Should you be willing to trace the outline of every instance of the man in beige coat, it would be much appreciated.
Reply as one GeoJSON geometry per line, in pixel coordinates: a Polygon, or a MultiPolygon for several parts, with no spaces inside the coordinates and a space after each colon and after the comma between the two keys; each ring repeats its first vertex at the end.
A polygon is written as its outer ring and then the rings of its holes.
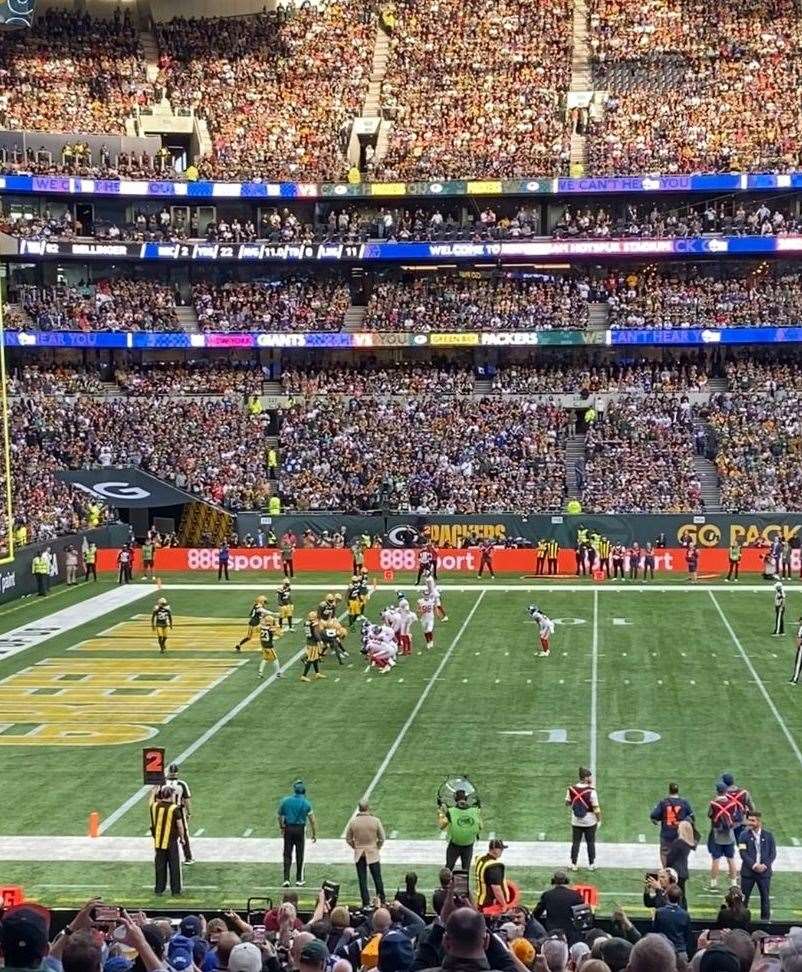
{"type": "Polygon", "coordinates": [[[358,804],[358,811],[350,821],[347,828],[345,838],[348,845],[353,849],[355,863],[363,908],[370,904],[367,879],[368,868],[374,883],[376,892],[382,904],[385,902],[385,892],[381,872],[380,851],[386,839],[384,829],[380,819],[371,813],[368,802],[364,800],[358,804]]]}

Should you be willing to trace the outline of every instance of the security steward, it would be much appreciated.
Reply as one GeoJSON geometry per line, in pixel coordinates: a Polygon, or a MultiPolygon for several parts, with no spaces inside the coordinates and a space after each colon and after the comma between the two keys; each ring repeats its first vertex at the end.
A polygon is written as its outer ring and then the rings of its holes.
{"type": "Polygon", "coordinates": [[[278,824],[283,836],[283,887],[289,887],[293,852],[295,856],[296,870],[296,886],[304,887],[304,858],[306,827],[308,822],[310,827],[312,843],[316,842],[316,823],[312,806],[306,796],[306,789],[303,780],[298,779],[293,784],[293,793],[282,799],[278,809],[278,824]]]}
{"type": "Polygon", "coordinates": [[[559,545],[557,540],[553,538],[547,542],[547,549],[548,573],[551,577],[557,575],[558,569],[558,565],[559,545]]]}
{"type": "Polygon", "coordinates": [[[500,859],[507,846],[501,839],[492,839],[489,843],[487,853],[477,858],[475,865],[476,899],[480,911],[486,915],[499,915],[516,906],[520,897],[520,890],[505,878],[505,866],[500,859]]]}
{"type": "Polygon", "coordinates": [[[182,888],[181,869],[179,851],[179,843],[184,837],[184,828],[181,820],[180,809],[174,798],[173,790],[165,785],[157,791],[151,801],[150,807],[151,823],[151,832],[154,841],[155,859],[155,882],[154,891],[156,895],[162,895],[166,888],[169,872],[170,889],[173,896],[181,895],[182,888]]]}
{"type": "Polygon", "coordinates": [[[47,590],[48,562],[43,552],[34,556],[31,563],[31,567],[32,573],[35,578],[37,589],[37,596],[47,596],[47,590]]]}
{"type": "Polygon", "coordinates": [[[459,859],[461,869],[469,870],[473,855],[474,844],[482,828],[481,811],[479,806],[468,806],[465,790],[456,790],[455,795],[455,806],[449,807],[441,805],[438,809],[438,825],[441,830],[445,830],[448,841],[446,852],[446,867],[453,871],[455,864],[459,859]]]}
{"type": "Polygon", "coordinates": [[[729,569],[726,581],[738,581],[739,575],[739,569],[742,553],[740,544],[734,541],[729,548],[729,569]]]}

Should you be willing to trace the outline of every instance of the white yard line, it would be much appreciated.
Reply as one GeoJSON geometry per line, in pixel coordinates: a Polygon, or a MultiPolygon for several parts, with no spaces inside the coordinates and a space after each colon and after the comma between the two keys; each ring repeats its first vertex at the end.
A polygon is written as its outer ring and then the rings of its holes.
{"type": "MultiPolygon", "coordinates": [[[[207,742],[214,737],[254,700],[276,681],[277,676],[274,672],[243,698],[181,753],[170,761],[182,765],[199,749],[207,742]]],[[[151,792],[152,786],[143,786],[102,821],[99,829],[101,834],[106,832],[132,808],[151,792]]],[[[301,647],[280,669],[281,674],[285,673],[302,658],[305,652],[305,647],[301,647]]],[[[346,616],[342,614],[340,619],[346,616]]]]}
{"type": "MultiPolygon", "coordinates": [[[[38,620],[4,632],[0,634],[0,660],[4,660],[35,647],[49,639],[66,633],[85,624],[89,623],[119,608],[127,606],[137,600],[153,594],[156,589],[152,586],[130,586],[126,585],[100,593],[93,597],[62,609],[50,615],[45,615],[38,620]]],[[[42,608],[47,606],[47,598],[41,600],[42,608]]]]}
{"type": "MultiPolygon", "coordinates": [[[[153,862],[153,845],[151,837],[103,837],[94,839],[86,837],[11,836],[0,838],[0,861],[30,862],[34,861],[148,863],[153,862]]],[[[192,840],[193,856],[198,862],[226,864],[280,863],[283,855],[283,841],[279,838],[203,837],[192,840]]],[[[563,867],[569,858],[570,842],[546,841],[510,841],[503,858],[508,867],[563,867]]],[[[418,840],[396,839],[382,847],[382,863],[388,865],[443,865],[446,850],[440,840],[418,840]]],[[[656,843],[602,843],[597,846],[600,867],[644,870],[653,869],[658,849],[656,843]]],[[[306,844],[305,859],[310,864],[353,865],[353,852],[341,838],[327,838],[306,844]]],[[[779,847],[774,871],[802,873],[802,847],[779,847]]],[[[691,856],[689,865],[693,870],[705,872],[709,869],[709,856],[701,851],[691,856]]]]}
{"type": "Polygon", "coordinates": [[[592,656],[590,715],[590,759],[589,766],[595,785],[597,772],[598,728],[598,635],[598,611],[599,605],[598,590],[594,590],[593,607],[592,656]]]}
{"type": "MultiPolygon", "coordinates": [[[[449,660],[482,601],[486,592],[482,590],[434,672],[429,679],[409,716],[403,725],[367,788],[362,795],[361,800],[368,800],[383,776],[437,680],[449,660]]],[[[347,824],[343,831],[343,837],[347,828],[347,824]]],[[[357,805],[354,814],[359,809],[357,805]]]]}
{"type": "Polygon", "coordinates": [[[771,712],[788,742],[798,762],[802,765],[802,752],[762,681],[749,656],[743,647],[728,619],[711,590],[710,597],[718,612],[733,642],[748,668],[753,679],[764,698],[771,712]]]}
{"type": "MultiPolygon", "coordinates": [[[[438,588],[443,591],[472,593],[479,591],[505,593],[513,591],[566,592],[571,593],[596,591],[645,593],[650,592],[675,592],[680,593],[696,591],[736,592],[767,592],[771,590],[771,584],[742,584],[737,588],[723,583],[713,584],[648,583],[644,585],[633,583],[628,585],[605,582],[577,584],[568,582],[561,584],[530,584],[506,582],[500,577],[498,583],[460,583],[457,575],[451,575],[452,581],[438,584],[438,588]]],[[[279,578],[275,578],[256,583],[230,583],[223,585],[213,583],[172,581],[162,578],[163,589],[182,590],[227,590],[263,591],[279,578]]],[[[331,591],[345,586],[344,582],[333,580],[328,583],[291,583],[294,591],[331,591]]],[[[392,584],[377,584],[376,589],[396,592],[403,581],[398,580],[392,584]]],[[[787,589],[802,590],[802,584],[785,585],[787,589]]]]}

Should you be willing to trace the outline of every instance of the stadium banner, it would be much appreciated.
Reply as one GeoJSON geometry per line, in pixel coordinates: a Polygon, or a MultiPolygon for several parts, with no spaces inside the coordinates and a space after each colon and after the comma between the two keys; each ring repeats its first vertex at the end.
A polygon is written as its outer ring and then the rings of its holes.
{"type": "Polygon", "coordinates": [[[349,545],[357,535],[379,536],[383,547],[402,549],[416,547],[429,540],[442,549],[459,548],[473,540],[477,544],[488,538],[501,543],[534,544],[541,538],[556,539],[561,549],[574,549],[578,528],[583,527],[624,545],[655,543],[663,536],[666,547],[678,547],[683,538],[692,538],[700,548],[726,548],[736,542],[749,546],[769,545],[776,536],[796,547],[802,546],[802,513],[778,514],[772,515],[759,513],[699,515],[691,513],[664,515],[648,514],[614,515],[585,514],[577,515],[535,514],[527,516],[499,513],[480,515],[433,515],[400,514],[350,517],[333,514],[281,514],[270,519],[271,528],[280,536],[289,529],[300,539],[306,530],[320,537],[325,530],[332,534],[344,527],[349,545]]]}
{"type": "MultiPolygon", "coordinates": [[[[802,171],[784,174],[762,173],[753,174],[743,173],[680,175],[644,174],[612,177],[542,178],[499,180],[464,180],[420,181],[408,183],[350,183],[234,182],[96,179],[66,176],[42,176],[9,174],[0,176],[0,193],[44,194],[192,199],[199,202],[222,198],[264,200],[268,199],[365,198],[462,196],[467,194],[488,196],[511,195],[587,195],[613,193],[631,193],[775,191],[802,188],[802,171]]],[[[13,5],[31,6],[31,0],[12,0],[13,5]]],[[[10,7],[10,0],[0,0],[0,12],[10,7]]]]}
{"type": "Polygon", "coordinates": [[[342,349],[363,350],[435,347],[487,347],[580,346],[609,344],[606,331],[552,330],[533,332],[496,331],[490,332],[457,332],[418,334],[390,332],[222,333],[195,334],[163,332],[25,331],[5,331],[4,346],[22,349],[55,348],[120,348],[146,350],[174,348],[256,349],[260,348],[297,349],[342,349]]]}
{"type": "MultiPolygon", "coordinates": [[[[155,551],[155,573],[172,572],[216,571],[218,567],[218,550],[210,548],[162,548],[155,551]]],[[[319,548],[315,549],[299,548],[293,553],[294,574],[323,571],[350,574],[353,568],[351,549],[319,548]]],[[[369,548],[365,553],[365,568],[372,573],[418,570],[420,549],[400,548],[369,548]]],[[[230,571],[252,571],[283,574],[281,553],[279,549],[257,548],[231,548],[229,562],[230,571]]],[[[446,548],[438,550],[438,574],[477,574],[480,566],[481,552],[478,546],[460,549],[446,548]]],[[[492,554],[493,570],[526,576],[535,574],[537,553],[531,548],[519,549],[497,548],[492,554]]],[[[671,547],[656,550],[655,567],[658,572],[688,572],[684,548],[671,547]]],[[[721,573],[728,569],[728,552],[720,548],[701,548],[698,573],[721,573]]],[[[743,551],[741,570],[745,572],[760,572],[763,566],[764,552],[753,547],[743,551]]],[[[562,549],[558,556],[558,574],[564,576],[576,575],[576,559],[572,549],[562,549]]],[[[98,550],[97,566],[99,571],[117,572],[117,549],[98,550]]],[[[134,571],[140,569],[141,555],[137,550],[134,560],[134,571]]]]}
{"type": "MultiPolygon", "coordinates": [[[[32,572],[32,559],[46,549],[51,552],[51,564],[49,578],[50,587],[63,582],[66,577],[65,550],[68,545],[73,545],[79,553],[79,576],[83,571],[81,553],[83,541],[96,543],[99,548],[107,547],[118,548],[128,537],[128,527],[119,524],[108,527],[90,529],[74,535],[63,536],[51,541],[26,545],[18,549],[13,560],[0,567],[0,604],[35,594],[37,590],[36,580],[32,572]]],[[[3,653],[3,637],[0,635],[0,659],[3,653]]]]}
{"type": "Polygon", "coordinates": [[[197,497],[152,476],[134,467],[99,467],[55,472],[56,478],[81,490],[95,500],[114,507],[133,508],[147,508],[180,505],[197,501],[197,497]]]}
{"type": "Polygon", "coordinates": [[[466,241],[333,243],[274,243],[264,242],[223,244],[206,242],[136,243],[94,241],[80,242],[18,238],[18,256],[29,259],[60,258],[152,261],[275,262],[401,261],[416,260],[489,260],[522,258],[553,259],[658,256],[669,258],[697,258],[701,256],[752,256],[802,252],[802,234],[782,237],[760,236],[725,237],[719,236],[671,239],[567,240],[531,240],[470,242],[466,241]]]}

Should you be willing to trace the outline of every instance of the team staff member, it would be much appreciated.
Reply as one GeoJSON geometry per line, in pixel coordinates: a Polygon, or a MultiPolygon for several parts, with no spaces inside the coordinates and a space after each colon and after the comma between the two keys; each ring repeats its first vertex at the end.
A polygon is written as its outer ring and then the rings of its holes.
{"type": "Polygon", "coordinates": [[[189,837],[188,822],[191,815],[191,791],[187,782],[179,777],[179,765],[173,763],[168,766],[167,780],[164,786],[172,792],[172,797],[179,809],[180,820],[183,827],[183,834],[180,839],[181,844],[184,854],[184,864],[193,864],[193,860],[189,837]]]}
{"type": "Polygon", "coordinates": [[[620,577],[623,581],[624,577],[624,564],[625,550],[623,544],[616,544],[613,548],[612,552],[613,574],[613,579],[620,577]]]}
{"type": "Polygon", "coordinates": [[[95,582],[97,582],[96,560],[97,556],[97,547],[94,542],[90,542],[86,549],[84,550],[83,555],[85,575],[84,579],[87,583],[91,574],[95,582]]]}
{"type": "Polygon", "coordinates": [[[292,632],[292,625],[294,613],[294,606],[292,598],[291,587],[289,581],[285,581],[279,589],[277,593],[277,598],[279,610],[279,628],[283,628],[283,621],[287,621],[288,630],[292,632]]]}
{"type": "Polygon", "coordinates": [[[178,805],[174,802],[172,790],[167,786],[163,786],[156,793],[150,804],[151,832],[154,841],[155,895],[161,895],[165,891],[169,873],[171,895],[180,895],[182,890],[181,867],[179,853],[179,840],[183,839],[184,833],[178,805]]]}
{"type": "Polygon", "coordinates": [[[226,581],[229,581],[229,571],[230,549],[227,543],[223,542],[218,550],[218,581],[220,581],[224,576],[226,581]]]}
{"type": "Polygon", "coordinates": [[[798,684],[800,675],[802,671],[802,615],[798,620],[798,626],[796,638],[796,651],[793,674],[789,681],[794,684],[798,684]]]}
{"type": "Polygon", "coordinates": [[[167,632],[173,628],[173,620],[170,607],[166,599],[162,597],[158,601],[152,612],[151,619],[151,625],[152,631],[156,634],[159,647],[161,653],[165,653],[167,645],[167,632]]]}
{"type": "Polygon", "coordinates": [[[465,790],[457,790],[454,795],[455,799],[455,807],[438,807],[438,825],[441,830],[445,830],[448,841],[446,852],[446,867],[452,871],[458,859],[463,870],[469,870],[473,854],[474,845],[482,828],[481,812],[478,806],[468,806],[465,790]]]}
{"type": "Polygon", "coordinates": [[[557,575],[558,569],[558,563],[559,545],[557,540],[553,538],[548,541],[546,551],[548,566],[548,574],[552,576],[557,575]]]}
{"type": "Polygon", "coordinates": [[[647,577],[652,580],[654,579],[655,563],[655,553],[654,546],[651,542],[647,542],[644,553],[643,578],[645,581],[647,577]]]}
{"type": "Polygon", "coordinates": [[[294,578],[294,549],[292,541],[285,534],[281,541],[281,553],[283,573],[286,578],[294,578]]]}
{"type": "Polygon", "coordinates": [[[726,580],[728,582],[733,580],[738,582],[739,576],[739,566],[742,555],[741,547],[739,543],[735,542],[730,545],[729,552],[729,568],[726,580]]]}
{"type": "Polygon", "coordinates": [[[760,896],[761,908],[761,920],[770,920],[770,886],[773,864],[776,857],[776,844],[772,832],[763,829],[761,812],[753,810],[747,818],[747,829],[742,835],[739,842],[739,850],[742,862],[741,873],[741,886],[744,896],[744,905],[748,906],[750,895],[756,884],[760,896]]]}
{"type": "Polygon", "coordinates": [[[492,578],[496,577],[492,563],[492,557],[494,545],[494,541],[488,538],[483,541],[480,550],[480,564],[478,574],[478,578],[482,578],[485,568],[488,569],[492,578]]]}
{"type": "Polygon", "coordinates": [[[786,595],[782,583],[778,581],[775,585],[774,594],[774,603],[775,619],[773,636],[780,636],[784,634],[784,619],[786,600],[786,595]]]}
{"type": "Polygon", "coordinates": [[[669,846],[676,840],[678,833],[678,826],[681,821],[687,819],[693,822],[694,816],[690,803],[679,795],[679,788],[677,784],[672,782],[669,786],[668,795],[658,802],[649,816],[653,823],[660,825],[660,857],[662,866],[666,868],[666,857],[669,846]]]}
{"type": "Polygon", "coordinates": [[[370,812],[370,808],[366,799],[359,802],[357,814],[349,821],[345,836],[346,843],[353,851],[363,909],[368,908],[370,901],[367,877],[368,869],[374,883],[376,894],[383,906],[386,899],[381,869],[380,852],[386,838],[384,829],[380,819],[370,812]]]}
{"type": "Polygon", "coordinates": [[[282,800],[278,809],[278,824],[283,836],[283,887],[290,886],[290,872],[294,852],[296,867],[296,885],[302,887],[305,883],[303,875],[306,828],[308,822],[310,827],[312,843],[316,843],[316,823],[312,806],[306,796],[305,783],[300,779],[293,782],[293,793],[282,800]]]}
{"type": "Polygon", "coordinates": [[[154,579],[154,554],[155,548],[153,543],[149,538],[142,545],[143,579],[154,579]]]}
{"type": "Polygon", "coordinates": [[[572,840],[571,855],[571,869],[576,871],[582,839],[585,840],[590,870],[595,870],[595,840],[597,828],[601,822],[601,811],[597,794],[592,782],[592,775],[589,769],[579,767],[579,781],[567,789],[565,802],[571,809],[572,840]]]}
{"type": "Polygon", "coordinates": [[[489,841],[488,852],[476,859],[475,866],[476,898],[480,912],[490,908],[498,908],[500,913],[506,910],[510,903],[511,897],[505,874],[505,866],[500,859],[504,850],[508,846],[499,839],[494,839],[489,841]]]}

